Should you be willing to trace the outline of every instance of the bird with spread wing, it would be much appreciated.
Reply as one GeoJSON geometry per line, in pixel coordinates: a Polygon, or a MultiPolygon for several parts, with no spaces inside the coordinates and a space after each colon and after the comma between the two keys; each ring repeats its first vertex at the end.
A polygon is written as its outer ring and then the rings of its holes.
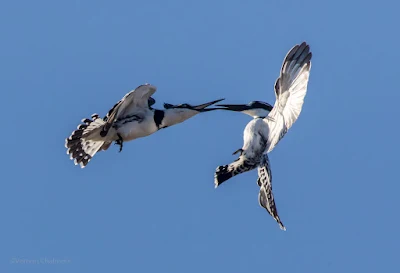
{"type": "Polygon", "coordinates": [[[156,91],[156,87],[149,84],[145,84],[138,87],[124,96],[121,100],[112,107],[104,118],[100,118],[98,114],[92,114],[91,119],[87,118],[82,120],[82,124],[79,125],[65,141],[65,146],[70,157],[74,161],[75,165],[80,165],[83,169],[98,151],[107,150],[113,141],[120,146],[120,151],[122,151],[123,143],[129,141],[139,138],[148,136],[156,132],[161,129],[178,124],[200,113],[216,110],[220,108],[206,108],[223,100],[221,99],[194,106],[187,104],[174,105],[165,103],[162,110],[151,108],[155,103],[155,99],[151,97],[156,91]]]}
{"type": "Polygon", "coordinates": [[[237,150],[234,154],[240,153],[240,157],[233,162],[227,165],[217,167],[214,180],[215,187],[217,187],[229,179],[239,174],[258,168],[258,178],[257,183],[260,188],[259,197],[259,202],[278,223],[281,229],[286,230],[278,215],[272,191],[272,174],[269,159],[267,154],[274,149],[278,143],[292,126],[298,118],[301,112],[307,90],[311,65],[312,54],[309,46],[304,41],[302,44],[294,46],[287,54],[282,65],[280,75],[275,84],[275,89],[276,101],[274,106],[264,102],[254,101],[245,105],[223,104],[215,105],[225,107],[225,110],[240,112],[254,117],[247,125],[244,130],[244,142],[243,147],[237,150]]]}

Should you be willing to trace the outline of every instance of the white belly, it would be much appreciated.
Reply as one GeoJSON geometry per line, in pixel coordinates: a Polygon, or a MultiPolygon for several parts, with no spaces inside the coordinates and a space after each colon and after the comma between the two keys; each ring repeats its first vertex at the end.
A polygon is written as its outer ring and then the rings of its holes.
{"type": "Polygon", "coordinates": [[[263,153],[265,149],[269,131],[268,125],[260,118],[253,120],[249,122],[244,131],[244,144],[242,149],[245,151],[246,157],[251,158],[259,156],[263,153]]]}
{"type": "Polygon", "coordinates": [[[156,125],[152,116],[148,117],[147,117],[143,120],[141,122],[135,121],[124,124],[121,127],[117,129],[117,133],[120,134],[124,141],[128,141],[147,136],[152,134],[159,130],[158,129],[156,125]]]}

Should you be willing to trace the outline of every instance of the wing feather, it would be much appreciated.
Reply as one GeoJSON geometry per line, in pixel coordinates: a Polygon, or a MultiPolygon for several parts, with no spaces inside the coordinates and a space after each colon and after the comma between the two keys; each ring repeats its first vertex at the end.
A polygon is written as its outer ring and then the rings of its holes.
{"type": "Polygon", "coordinates": [[[268,152],[270,152],[283,137],[296,121],[301,113],[307,90],[311,65],[312,54],[309,46],[304,42],[300,45],[294,46],[287,54],[283,62],[281,69],[280,76],[275,83],[275,87],[276,101],[272,110],[266,119],[267,122],[277,122],[280,123],[270,127],[274,128],[269,140],[268,152]]]}
{"type": "Polygon", "coordinates": [[[276,102],[273,111],[277,112],[270,115],[279,114],[283,115],[287,131],[291,127],[298,118],[301,112],[307,90],[310,71],[312,54],[309,46],[304,42],[300,45],[294,46],[288,53],[283,62],[280,75],[275,84],[276,102]]]}
{"type": "Polygon", "coordinates": [[[149,84],[144,84],[146,85],[141,85],[134,90],[128,93],[117,103],[110,109],[104,119],[106,122],[101,133],[102,137],[106,136],[113,123],[117,120],[124,117],[129,115],[136,111],[136,112],[148,107],[155,103],[155,100],[151,97],[156,91],[156,87],[149,84]]]}

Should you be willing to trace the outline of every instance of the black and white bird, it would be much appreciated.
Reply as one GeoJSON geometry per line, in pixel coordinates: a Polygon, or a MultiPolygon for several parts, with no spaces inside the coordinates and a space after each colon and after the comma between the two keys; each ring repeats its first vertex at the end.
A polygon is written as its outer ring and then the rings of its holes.
{"type": "Polygon", "coordinates": [[[237,150],[234,154],[240,153],[240,157],[235,161],[228,165],[220,166],[216,169],[214,182],[216,187],[236,175],[258,168],[258,178],[257,183],[260,188],[259,197],[259,202],[279,224],[281,229],[286,230],[278,215],[272,191],[272,176],[270,162],[267,154],[274,149],[277,144],[283,137],[298,118],[302,109],[307,89],[310,71],[312,54],[309,46],[304,41],[302,44],[294,46],[287,54],[285,58],[281,69],[280,76],[276,81],[275,86],[276,101],[273,107],[267,103],[257,101],[244,105],[238,105],[218,104],[228,110],[241,112],[253,116],[253,120],[248,123],[244,131],[244,143],[242,148],[237,150]]]}
{"type": "Polygon", "coordinates": [[[154,98],[150,97],[156,92],[156,87],[149,84],[145,84],[138,87],[124,96],[121,100],[112,107],[104,118],[100,118],[98,114],[93,114],[90,119],[83,119],[82,124],[78,125],[77,130],[73,131],[71,136],[66,139],[65,146],[70,157],[74,161],[75,165],[80,165],[83,169],[98,151],[108,149],[113,141],[120,146],[121,152],[124,142],[151,135],[159,130],[182,122],[200,113],[220,109],[218,108],[206,108],[223,100],[221,99],[195,106],[187,104],[174,105],[165,103],[163,110],[154,109],[151,107],[155,102],[154,98]]]}

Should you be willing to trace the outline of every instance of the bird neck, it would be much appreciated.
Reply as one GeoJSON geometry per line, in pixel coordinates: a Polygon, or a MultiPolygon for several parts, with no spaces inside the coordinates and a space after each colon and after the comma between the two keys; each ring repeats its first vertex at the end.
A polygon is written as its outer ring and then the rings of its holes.
{"type": "Polygon", "coordinates": [[[170,108],[172,109],[158,110],[154,110],[154,120],[156,124],[159,129],[165,128],[173,125],[178,124],[198,114],[199,112],[195,110],[184,108],[170,108]]]}
{"type": "Polygon", "coordinates": [[[260,108],[256,108],[254,109],[244,110],[243,113],[252,116],[254,118],[263,118],[267,117],[270,112],[270,111],[260,108]]]}

